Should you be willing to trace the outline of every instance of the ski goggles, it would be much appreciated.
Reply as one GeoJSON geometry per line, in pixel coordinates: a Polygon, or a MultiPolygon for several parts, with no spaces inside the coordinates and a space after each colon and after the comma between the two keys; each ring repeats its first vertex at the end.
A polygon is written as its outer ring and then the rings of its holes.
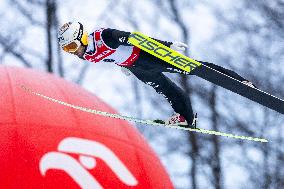
{"type": "Polygon", "coordinates": [[[81,42],[78,40],[76,40],[62,47],[64,51],[73,53],[77,51],[81,45],[81,42]]]}

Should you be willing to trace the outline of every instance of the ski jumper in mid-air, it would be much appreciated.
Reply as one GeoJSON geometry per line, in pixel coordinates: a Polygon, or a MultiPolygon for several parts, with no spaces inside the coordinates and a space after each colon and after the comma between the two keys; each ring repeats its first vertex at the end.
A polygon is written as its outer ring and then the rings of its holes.
{"type": "MultiPolygon", "coordinates": [[[[108,28],[101,28],[92,32],[88,35],[81,23],[77,22],[70,22],[65,24],[59,29],[58,36],[59,43],[63,50],[75,55],[84,60],[95,63],[100,62],[114,63],[122,68],[122,71],[127,75],[133,74],[136,77],[143,82],[153,87],[157,93],[162,94],[170,104],[176,113],[167,120],[166,119],[165,124],[196,128],[197,116],[193,112],[189,96],[179,87],[176,84],[163,74],[163,72],[178,73],[185,72],[177,68],[136,47],[135,47],[128,43],[128,38],[131,33],[108,28]]],[[[232,71],[211,63],[200,61],[199,62],[236,79],[252,87],[256,87],[251,82],[232,71]]],[[[187,46],[186,44],[179,42],[168,42],[154,39],[176,51],[184,51],[187,46]]],[[[189,74],[194,74],[201,71],[197,68],[189,74]]]]}

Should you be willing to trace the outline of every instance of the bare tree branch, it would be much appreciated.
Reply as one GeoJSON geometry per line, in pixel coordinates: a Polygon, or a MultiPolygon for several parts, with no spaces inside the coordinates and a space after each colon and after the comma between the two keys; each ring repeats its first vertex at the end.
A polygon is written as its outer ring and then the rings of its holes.
{"type": "Polygon", "coordinates": [[[32,67],[32,66],[29,62],[22,54],[23,53],[18,52],[13,48],[15,45],[14,43],[13,45],[8,43],[9,40],[5,39],[4,37],[0,35],[0,43],[4,49],[4,51],[9,53],[11,54],[21,61],[24,65],[28,67],[32,67]]]}
{"type": "MultiPolygon", "coordinates": [[[[35,19],[31,11],[30,10],[26,10],[26,9],[21,3],[20,4],[18,0],[11,0],[11,4],[12,2],[13,6],[16,6],[20,13],[24,15],[33,25],[37,25],[43,27],[44,25],[43,23],[35,19]]],[[[34,2],[33,0],[32,2],[34,2]]],[[[30,1],[29,3],[31,3],[30,1]]]]}

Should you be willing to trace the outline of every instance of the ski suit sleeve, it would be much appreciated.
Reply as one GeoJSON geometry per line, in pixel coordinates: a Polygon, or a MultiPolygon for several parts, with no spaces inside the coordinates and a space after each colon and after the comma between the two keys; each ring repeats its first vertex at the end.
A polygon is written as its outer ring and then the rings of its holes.
{"type": "MultiPolygon", "coordinates": [[[[109,47],[114,48],[119,48],[117,47],[121,45],[128,46],[132,46],[128,42],[129,35],[131,34],[130,32],[120,31],[121,30],[112,29],[108,28],[108,29],[103,30],[102,35],[102,37],[104,41],[109,47]]],[[[172,43],[173,42],[162,41],[157,39],[151,38],[169,47],[172,43]]]]}

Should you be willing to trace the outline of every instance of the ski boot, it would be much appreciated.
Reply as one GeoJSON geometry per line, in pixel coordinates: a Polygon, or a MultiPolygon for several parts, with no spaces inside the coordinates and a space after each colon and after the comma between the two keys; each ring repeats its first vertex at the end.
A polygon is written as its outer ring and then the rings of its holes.
{"type": "Polygon", "coordinates": [[[174,126],[178,126],[187,128],[191,128],[196,129],[197,121],[197,112],[194,116],[193,121],[190,126],[185,118],[181,115],[177,113],[175,114],[166,121],[165,124],[174,126]]]}
{"type": "Polygon", "coordinates": [[[166,121],[165,122],[166,125],[177,126],[188,127],[188,124],[185,118],[178,113],[177,113],[172,116],[166,121]]]}
{"type": "Polygon", "coordinates": [[[192,124],[190,126],[184,117],[178,113],[176,113],[167,120],[166,121],[157,119],[158,120],[154,120],[154,122],[162,124],[166,124],[167,125],[183,127],[188,128],[196,129],[197,119],[197,112],[194,116],[192,124]]]}

